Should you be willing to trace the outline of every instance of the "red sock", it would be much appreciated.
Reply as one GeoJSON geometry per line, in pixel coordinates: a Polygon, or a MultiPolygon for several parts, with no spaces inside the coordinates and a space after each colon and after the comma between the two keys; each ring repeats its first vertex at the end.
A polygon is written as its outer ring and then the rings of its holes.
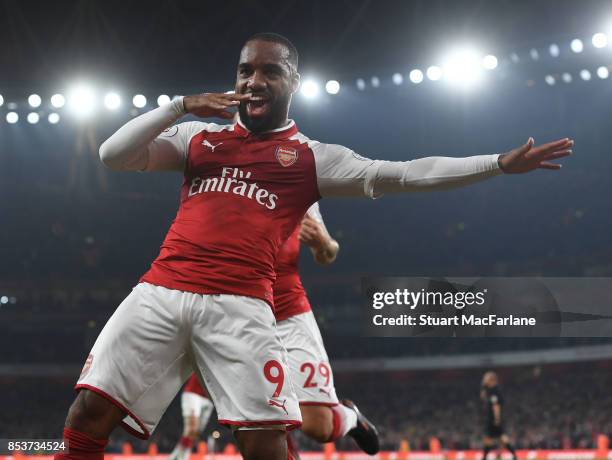
{"type": "Polygon", "coordinates": [[[182,436],[180,439],[179,444],[185,449],[191,449],[193,445],[193,443],[192,439],[186,436],[182,436]]]}
{"type": "Polygon", "coordinates": [[[340,406],[332,406],[331,408],[333,416],[333,427],[332,434],[328,442],[332,442],[343,436],[345,431],[344,426],[345,417],[340,406]]]}
{"type": "Polygon", "coordinates": [[[72,460],[104,460],[104,450],[109,440],[94,440],[85,434],[68,428],[64,428],[63,439],[67,442],[68,446],[66,451],[55,455],[53,460],[61,460],[65,459],[72,460]]]}
{"type": "Polygon", "coordinates": [[[297,447],[292,437],[288,432],[287,435],[287,456],[288,460],[300,460],[297,447]]]}

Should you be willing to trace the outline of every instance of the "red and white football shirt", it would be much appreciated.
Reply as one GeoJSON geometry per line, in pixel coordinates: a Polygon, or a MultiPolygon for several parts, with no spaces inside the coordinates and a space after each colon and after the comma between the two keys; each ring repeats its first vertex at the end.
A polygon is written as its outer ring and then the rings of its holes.
{"type": "Polygon", "coordinates": [[[168,128],[150,142],[147,137],[161,126],[166,126],[182,114],[171,104],[151,111],[127,123],[101,147],[101,155],[121,169],[143,168],[150,170],[173,169],[177,158],[184,167],[184,176],[178,213],[163,243],[158,257],[141,280],[159,286],[200,294],[233,294],[263,299],[272,305],[276,256],[282,244],[295,230],[306,210],[323,196],[358,196],[375,197],[387,193],[434,190],[460,186],[500,174],[497,154],[460,158],[432,157],[403,162],[393,162],[367,159],[343,146],[314,141],[301,134],[293,121],[282,128],[259,134],[251,133],[240,124],[220,125],[198,122],[182,123],[168,128]]]}
{"type": "Polygon", "coordinates": [[[260,298],[272,304],[276,256],[281,245],[295,229],[306,211],[320,196],[317,187],[314,153],[307,143],[299,140],[297,128],[293,122],[285,128],[258,135],[249,132],[239,124],[224,126],[194,122],[177,125],[165,131],[158,139],[170,143],[186,152],[186,163],[178,213],[150,270],[142,277],[143,281],[173,289],[206,294],[232,294],[260,298]]]}
{"type": "MultiPolygon", "coordinates": [[[[273,286],[274,298],[274,313],[277,321],[285,320],[291,317],[311,310],[311,306],[299,275],[299,265],[300,247],[299,234],[301,225],[299,223],[291,235],[280,248],[277,258],[276,267],[276,279],[273,286]]],[[[323,221],[320,213],[318,203],[316,203],[309,208],[307,214],[324,227],[323,221]]]]}

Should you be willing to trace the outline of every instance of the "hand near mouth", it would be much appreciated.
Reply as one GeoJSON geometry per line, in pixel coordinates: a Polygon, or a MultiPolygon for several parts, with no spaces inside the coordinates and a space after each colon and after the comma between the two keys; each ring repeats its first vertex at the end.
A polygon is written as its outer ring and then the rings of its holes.
{"type": "Polygon", "coordinates": [[[185,111],[202,118],[217,117],[227,119],[232,119],[235,113],[227,109],[239,106],[240,102],[251,100],[252,94],[222,93],[205,93],[203,94],[185,96],[183,100],[185,111]]]}

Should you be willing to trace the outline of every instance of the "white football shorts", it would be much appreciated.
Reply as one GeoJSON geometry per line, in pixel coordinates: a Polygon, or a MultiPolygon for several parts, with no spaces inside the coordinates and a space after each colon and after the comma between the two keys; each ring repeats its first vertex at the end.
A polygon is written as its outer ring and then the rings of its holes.
{"type": "Polygon", "coordinates": [[[270,306],[261,299],[231,295],[204,295],[170,289],[145,283],[139,283],[112,315],[95,342],[75,388],[93,390],[126,412],[121,426],[136,436],[147,440],[168,406],[193,371],[198,372],[217,410],[219,422],[234,427],[284,426],[290,429],[301,425],[301,417],[298,402],[290,377],[286,353],[275,327],[275,320],[270,306]]]}
{"type": "Polygon", "coordinates": [[[309,311],[277,322],[277,329],[282,342],[288,353],[291,378],[300,404],[307,405],[322,405],[333,406],[338,404],[331,367],[328,358],[319,329],[312,311],[309,311]]]}

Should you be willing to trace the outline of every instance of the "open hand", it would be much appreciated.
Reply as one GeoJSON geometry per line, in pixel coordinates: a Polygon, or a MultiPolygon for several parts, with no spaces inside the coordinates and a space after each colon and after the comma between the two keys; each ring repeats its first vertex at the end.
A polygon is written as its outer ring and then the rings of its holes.
{"type": "Polygon", "coordinates": [[[553,142],[534,147],[534,140],[530,137],[526,144],[500,156],[498,162],[501,170],[505,173],[523,173],[531,171],[535,169],[542,169],[557,170],[561,169],[561,165],[550,161],[555,160],[572,154],[572,148],[575,142],[568,138],[561,139],[553,142]]]}
{"type": "Polygon", "coordinates": [[[235,114],[227,109],[239,106],[240,102],[250,100],[251,94],[221,93],[205,93],[203,94],[185,96],[183,100],[185,111],[202,118],[216,117],[228,119],[232,119],[235,114]]]}

